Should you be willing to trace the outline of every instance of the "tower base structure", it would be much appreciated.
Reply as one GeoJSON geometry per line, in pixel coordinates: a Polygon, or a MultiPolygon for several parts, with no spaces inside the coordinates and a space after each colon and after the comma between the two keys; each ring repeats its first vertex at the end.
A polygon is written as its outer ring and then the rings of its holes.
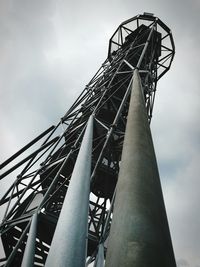
{"type": "Polygon", "coordinates": [[[0,228],[1,238],[5,254],[0,260],[1,264],[5,267],[38,266],[62,266],[75,267],[86,266],[95,261],[95,267],[103,267],[106,258],[106,266],[121,266],[174,267],[174,260],[170,237],[153,146],[149,126],[152,117],[155,95],[158,81],[170,68],[174,55],[175,48],[171,31],[159,18],[149,13],[144,13],[122,22],[110,38],[107,57],[99,69],[70,108],[57,123],[46,130],[0,165],[1,170],[0,179],[8,179],[16,174],[16,179],[0,200],[0,205],[5,207],[5,213],[0,228]],[[112,227],[108,251],[106,245],[112,227]],[[124,135],[126,139],[124,144],[124,135]],[[120,168],[120,177],[118,182],[120,168]],[[130,102],[131,89],[132,93],[130,102]]]}

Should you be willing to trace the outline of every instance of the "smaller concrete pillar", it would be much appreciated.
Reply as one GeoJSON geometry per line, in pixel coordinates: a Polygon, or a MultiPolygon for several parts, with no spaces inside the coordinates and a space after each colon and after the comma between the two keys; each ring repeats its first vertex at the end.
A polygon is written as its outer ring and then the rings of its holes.
{"type": "Polygon", "coordinates": [[[65,197],[52,242],[45,266],[48,267],[85,267],[86,259],[87,245],[88,223],[89,198],[90,188],[91,165],[92,153],[93,127],[93,115],[89,119],[88,123],[82,142],[72,175],[68,190],[65,197]]]}

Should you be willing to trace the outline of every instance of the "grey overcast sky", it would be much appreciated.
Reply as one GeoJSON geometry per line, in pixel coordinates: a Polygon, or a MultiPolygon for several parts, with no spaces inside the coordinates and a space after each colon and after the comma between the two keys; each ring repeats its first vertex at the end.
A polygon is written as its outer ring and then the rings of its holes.
{"type": "MultiPolygon", "coordinates": [[[[44,0],[0,0],[0,134],[0,158],[1,162],[49,126],[57,122],[59,118],[63,115],[94,74],[107,55],[108,41],[113,32],[122,21],[144,12],[152,12],[171,28],[174,37],[176,48],[176,55],[170,71],[159,81],[153,117],[151,125],[169,221],[174,249],[178,267],[200,267],[200,180],[199,176],[200,170],[199,150],[200,146],[200,123],[199,119],[200,109],[200,78],[198,61],[200,57],[199,47],[200,39],[199,28],[200,0],[142,0],[138,1],[132,0],[103,0],[99,1],[91,0],[78,1],[44,0]]],[[[5,182],[0,184],[1,195],[3,193],[5,182]]]]}

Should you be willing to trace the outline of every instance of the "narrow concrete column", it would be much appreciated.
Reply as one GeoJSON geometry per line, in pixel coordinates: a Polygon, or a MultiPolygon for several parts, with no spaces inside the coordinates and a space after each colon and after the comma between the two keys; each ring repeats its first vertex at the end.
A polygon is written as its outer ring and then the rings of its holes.
{"type": "Polygon", "coordinates": [[[116,199],[114,205],[114,209],[113,218],[109,240],[105,267],[172,267],[176,266],[166,214],[162,192],[155,154],[143,96],[141,81],[138,70],[135,70],[133,80],[131,97],[124,142],[119,177],[117,186],[116,199]]]}
{"type": "Polygon", "coordinates": [[[30,266],[28,267],[34,266],[35,248],[36,241],[37,225],[37,213],[35,213],[32,218],[32,219],[29,232],[27,241],[25,249],[21,266],[24,267],[30,266]]]}
{"type": "Polygon", "coordinates": [[[92,154],[93,116],[91,116],[88,123],[82,142],[80,150],[74,168],[69,186],[62,208],[57,224],[56,228],[50,249],[45,266],[48,267],[84,267],[86,260],[87,243],[88,225],[89,194],[90,190],[91,162],[92,154]]]}
{"type": "Polygon", "coordinates": [[[98,249],[98,251],[96,259],[94,266],[95,267],[104,267],[104,244],[102,243],[100,243],[98,249]]]}

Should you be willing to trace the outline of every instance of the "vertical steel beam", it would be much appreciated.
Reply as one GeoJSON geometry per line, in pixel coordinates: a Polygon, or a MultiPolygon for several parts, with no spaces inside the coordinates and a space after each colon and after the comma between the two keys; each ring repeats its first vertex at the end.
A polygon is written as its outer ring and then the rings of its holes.
{"type": "Polygon", "coordinates": [[[26,245],[23,258],[21,267],[25,267],[29,266],[30,267],[34,266],[35,248],[36,241],[37,223],[37,214],[36,212],[33,216],[30,228],[26,245]]]}
{"type": "Polygon", "coordinates": [[[84,267],[86,262],[87,239],[88,223],[89,196],[90,188],[91,164],[93,129],[93,116],[90,116],[80,149],[72,175],[70,183],[62,208],[58,221],[52,242],[45,266],[48,267],[62,267],[66,266],[71,267],[84,267]]]}
{"type": "Polygon", "coordinates": [[[152,35],[154,30],[154,24],[151,29],[148,37],[143,49],[137,64],[136,68],[139,69],[141,64],[144,57],[150,41],[152,35]]]}
{"type": "Polygon", "coordinates": [[[118,182],[112,222],[106,261],[106,267],[130,267],[134,266],[139,267],[176,267],[167,219],[162,192],[154,149],[143,95],[141,82],[138,70],[134,70],[134,74],[131,97],[129,109],[120,170],[118,182]]]}
{"type": "Polygon", "coordinates": [[[104,267],[104,245],[105,244],[101,243],[99,245],[97,254],[96,259],[94,266],[95,267],[104,267]]]}

